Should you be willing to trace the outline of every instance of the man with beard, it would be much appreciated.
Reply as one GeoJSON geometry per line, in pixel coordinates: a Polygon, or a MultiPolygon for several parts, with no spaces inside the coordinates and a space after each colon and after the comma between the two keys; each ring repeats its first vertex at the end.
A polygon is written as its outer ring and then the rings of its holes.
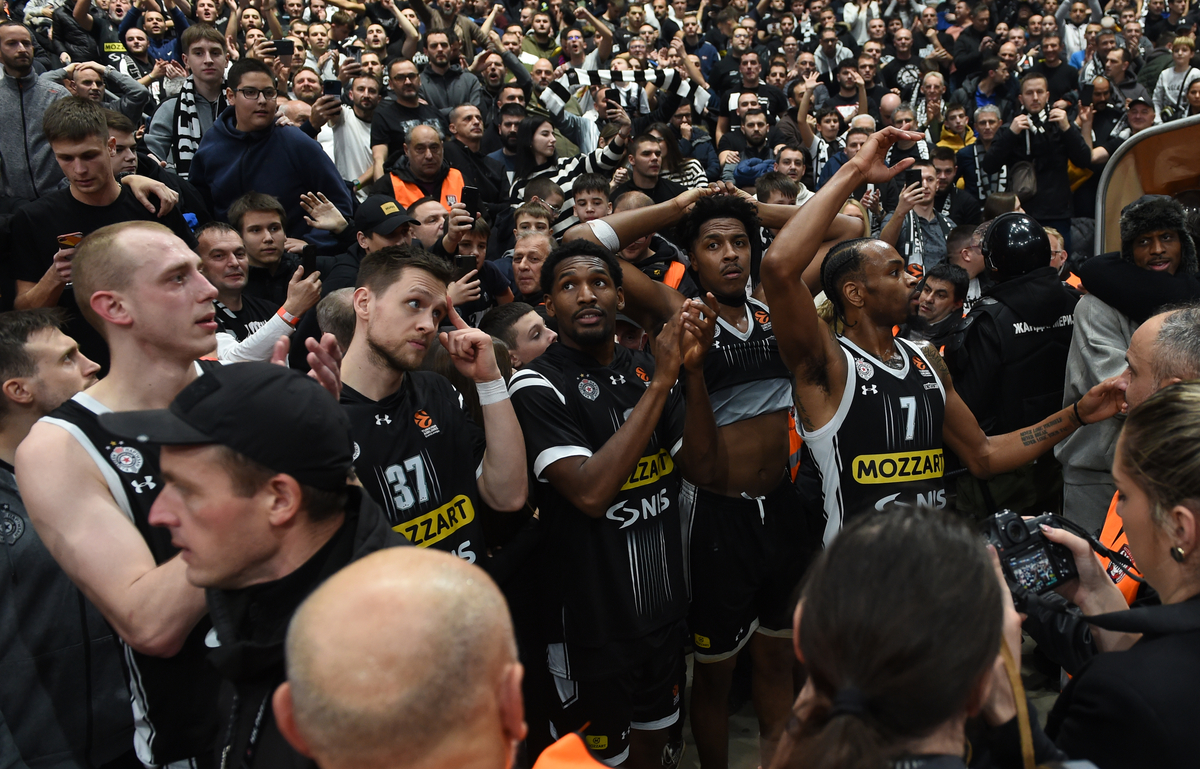
{"type": "Polygon", "coordinates": [[[838,88],[836,92],[831,94],[825,106],[837,110],[842,117],[847,126],[853,118],[859,115],[876,114],[879,106],[867,97],[866,84],[853,61],[845,61],[838,64],[835,77],[838,88]]]}
{"type": "Polygon", "coordinates": [[[374,166],[374,178],[378,180],[385,177],[385,165],[389,158],[403,149],[407,130],[417,124],[442,124],[442,117],[437,110],[420,100],[420,75],[416,66],[411,60],[395,59],[388,66],[389,80],[388,85],[395,96],[395,101],[381,106],[373,117],[370,142],[374,166]]]}
{"type": "Polygon", "coordinates": [[[741,162],[753,158],[763,160],[772,159],[771,149],[767,142],[769,126],[765,112],[756,107],[748,110],[741,117],[741,130],[730,132],[721,138],[718,148],[722,153],[729,152],[724,165],[727,170],[741,162]]]}
{"type": "Polygon", "coordinates": [[[2,195],[16,205],[56,190],[63,176],[49,143],[45,140],[42,121],[45,110],[55,101],[70,95],[65,87],[42,80],[33,70],[34,44],[32,33],[23,25],[10,21],[0,23],[0,54],[5,76],[0,81],[0,110],[10,118],[0,122],[0,154],[4,159],[2,195]]]}
{"type": "Polygon", "coordinates": [[[356,446],[355,467],[369,495],[383,507],[390,525],[419,547],[438,547],[473,563],[486,564],[487,554],[479,512],[481,503],[496,511],[514,511],[525,505],[528,489],[523,435],[495,358],[491,337],[481,331],[469,328],[448,304],[446,291],[452,273],[449,264],[414,247],[387,247],[364,258],[353,299],[356,321],[355,332],[341,367],[343,385],[341,401],[349,417],[356,446]],[[449,318],[455,329],[439,338],[458,371],[476,384],[484,425],[474,425],[463,406],[460,394],[440,375],[419,370],[444,318],[449,318]]]}
{"type": "Polygon", "coordinates": [[[553,22],[548,12],[538,11],[533,14],[529,31],[522,40],[521,48],[523,52],[540,59],[556,59],[561,50],[551,34],[553,22]]]}
{"type": "Polygon", "coordinates": [[[511,185],[514,174],[517,139],[517,132],[521,122],[528,114],[524,106],[514,103],[510,103],[500,106],[499,121],[496,127],[501,143],[501,148],[489,154],[488,158],[499,162],[504,166],[509,185],[511,185]]]}
{"type": "Polygon", "coordinates": [[[349,91],[350,105],[343,104],[338,96],[322,95],[314,105],[310,119],[312,126],[320,131],[318,139],[346,181],[353,183],[354,189],[361,195],[364,187],[374,181],[374,166],[370,146],[371,126],[383,86],[375,76],[360,74],[351,78],[349,91]]]}
{"type": "Polygon", "coordinates": [[[437,110],[444,120],[448,118],[450,111],[457,105],[472,104],[481,110],[485,103],[482,87],[478,79],[466,72],[456,63],[450,63],[450,49],[459,40],[452,30],[429,32],[425,38],[425,53],[429,61],[420,77],[422,94],[427,103],[437,110]]]}
{"type": "Polygon", "coordinates": [[[982,204],[978,198],[956,186],[957,177],[956,154],[953,150],[946,147],[935,147],[932,154],[932,161],[936,176],[936,192],[934,200],[934,207],[955,225],[969,224],[973,226],[982,222],[982,204]]]}
{"type": "MultiPolygon", "coordinates": [[[[484,129],[484,125],[479,108],[471,104],[460,104],[452,109],[449,114],[450,136],[443,146],[444,156],[451,166],[462,173],[465,184],[478,189],[481,206],[493,210],[509,206],[502,200],[509,185],[503,164],[480,153],[484,129]]],[[[472,214],[478,214],[482,211],[473,211],[472,214]]]]}
{"type": "Polygon", "coordinates": [[[713,312],[697,301],[675,308],[656,341],[655,357],[614,344],[616,314],[624,308],[620,262],[606,247],[575,239],[556,250],[546,262],[541,281],[549,314],[557,320],[559,339],[513,377],[511,387],[534,476],[539,480],[537,501],[546,538],[538,601],[547,618],[546,657],[557,694],[550,720],[557,735],[581,729],[594,756],[615,765],[660,766],[669,727],[679,719],[682,632],[687,606],[680,499],[681,477],[707,484],[715,472],[718,449],[704,375],[704,355],[712,341],[713,312]]]}
{"type": "Polygon", "coordinates": [[[500,92],[506,87],[505,77],[509,74],[513,76],[509,84],[524,89],[530,89],[533,79],[518,57],[502,47],[500,51],[483,52],[472,65],[472,69],[481,80],[485,96],[482,111],[485,126],[492,126],[497,123],[498,111],[503,105],[500,92]]]}

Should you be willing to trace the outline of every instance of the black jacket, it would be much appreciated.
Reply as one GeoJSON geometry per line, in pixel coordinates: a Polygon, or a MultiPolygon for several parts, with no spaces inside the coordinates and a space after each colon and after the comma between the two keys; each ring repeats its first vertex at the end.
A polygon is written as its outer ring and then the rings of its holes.
{"type": "MultiPolygon", "coordinates": [[[[973,123],[976,110],[979,106],[976,97],[980,81],[985,73],[978,72],[966,78],[961,87],[955,90],[949,99],[949,102],[961,104],[965,107],[969,120],[973,123]]],[[[998,93],[996,105],[1001,111],[1001,122],[1007,122],[1011,120],[1014,105],[1016,98],[1015,88],[1016,80],[1010,77],[1008,82],[997,88],[998,93]]]]}
{"type": "Polygon", "coordinates": [[[994,173],[1007,164],[1011,172],[1013,164],[1020,162],[1032,162],[1036,173],[1037,191],[1029,200],[1021,199],[1022,206],[1029,215],[1041,222],[1065,219],[1072,217],[1072,196],[1068,174],[1068,160],[1080,168],[1089,168],[1091,161],[1091,153],[1077,127],[1071,123],[1066,131],[1060,130],[1057,125],[1047,123],[1040,132],[1025,130],[1018,135],[1013,133],[1009,122],[998,133],[981,166],[986,173],[994,173]]]}
{"type": "Polygon", "coordinates": [[[133,724],[130,697],[117,638],[96,607],[81,594],[49,553],[27,516],[12,473],[0,466],[0,573],[0,766],[10,769],[78,769],[103,765],[133,750],[133,724]]]}
{"type": "Polygon", "coordinates": [[[1038,421],[1061,409],[1066,362],[1073,330],[1073,314],[1079,295],[1061,282],[1055,270],[1048,266],[994,285],[972,309],[965,323],[968,327],[962,348],[956,356],[955,387],[988,435],[1002,434],[1038,421]]]}
{"type": "Polygon", "coordinates": [[[1163,307],[1194,302],[1200,299],[1200,278],[1186,273],[1181,269],[1173,276],[1168,273],[1145,270],[1122,258],[1118,251],[1092,257],[1080,266],[1078,274],[1086,290],[1139,324],[1160,311],[1163,307]]]}
{"type": "Polygon", "coordinates": [[[208,657],[224,680],[222,699],[222,723],[226,725],[217,747],[217,764],[227,749],[231,757],[242,757],[226,765],[269,768],[290,767],[316,768],[316,764],[291,748],[275,725],[271,696],[280,683],[286,680],[284,646],[288,625],[298,606],[325,580],[346,565],[373,552],[408,542],[404,537],[392,531],[378,506],[357,487],[350,487],[345,523],[327,544],[297,570],[277,581],[237,590],[208,589],[205,595],[219,645],[208,657]]]}
{"type": "Polygon", "coordinates": [[[453,137],[444,142],[444,156],[450,166],[460,171],[466,185],[478,188],[482,207],[491,211],[496,211],[501,207],[508,207],[507,194],[509,184],[506,170],[501,163],[471,149],[453,137]]]}
{"type": "Polygon", "coordinates": [[[1177,605],[1142,607],[1090,618],[1089,623],[1106,629],[1143,633],[1142,638],[1128,650],[1098,654],[1067,684],[1048,717],[1046,732],[1073,759],[1089,759],[1102,769],[1171,769],[1195,766],[1200,750],[1200,729],[1196,728],[1195,693],[1200,686],[1200,595],[1177,605]]]}

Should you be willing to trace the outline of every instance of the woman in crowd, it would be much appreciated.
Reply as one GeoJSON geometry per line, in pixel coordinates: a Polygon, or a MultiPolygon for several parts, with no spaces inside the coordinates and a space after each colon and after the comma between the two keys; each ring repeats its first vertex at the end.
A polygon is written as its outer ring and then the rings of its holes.
{"type": "MultiPolygon", "coordinates": [[[[901,767],[908,769],[964,769],[970,756],[984,747],[967,742],[967,718],[982,716],[993,729],[988,735],[991,766],[1021,766],[1021,755],[1013,743],[1015,706],[1001,647],[1015,660],[1019,659],[1020,623],[995,562],[977,533],[951,513],[923,508],[872,513],[857,519],[838,535],[810,570],[796,615],[794,633],[797,654],[810,676],[795,704],[795,720],[773,766],[830,769],[901,767]],[[915,588],[918,584],[938,585],[936,594],[915,588]]],[[[1039,763],[1062,757],[1035,726],[1033,743],[1039,763]]]]}
{"type": "Polygon", "coordinates": [[[1011,212],[1024,213],[1019,198],[1015,193],[1008,192],[990,193],[985,202],[982,215],[983,221],[989,221],[1005,213],[1011,212]]]}
{"type": "Polygon", "coordinates": [[[610,176],[624,156],[631,128],[629,119],[623,110],[610,110],[610,114],[618,113],[613,121],[619,124],[619,130],[612,140],[589,154],[563,158],[557,156],[554,128],[548,119],[537,117],[528,117],[522,120],[517,132],[516,153],[514,165],[514,178],[510,191],[510,200],[516,206],[524,201],[524,191],[529,182],[537,178],[548,177],[562,189],[565,200],[561,210],[569,215],[573,206],[572,188],[575,179],[581,174],[602,172],[610,176]]]}
{"type": "Polygon", "coordinates": [[[678,141],[673,130],[665,123],[655,123],[648,128],[648,134],[659,139],[662,145],[663,153],[661,164],[661,175],[688,188],[699,188],[708,186],[708,180],[703,166],[697,158],[684,158],[679,150],[678,141]]]}
{"type": "Polygon", "coordinates": [[[1134,767],[1193,767],[1200,752],[1200,734],[1195,725],[1195,693],[1200,686],[1200,382],[1172,385],[1155,394],[1130,412],[1117,445],[1112,471],[1120,497],[1117,506],[1132,557],[1147,583],[1157,591],[1159,605],[1131,609],[1085,540],[1059,529],[1048,529],[1045,537],[1070,549],[1080,577],[1058,590],[1087,616],[1099,652],[1067,685],[1048,718],[1047,733],[1073,758],[1087,758],[1102,769],[1134,767]]]}

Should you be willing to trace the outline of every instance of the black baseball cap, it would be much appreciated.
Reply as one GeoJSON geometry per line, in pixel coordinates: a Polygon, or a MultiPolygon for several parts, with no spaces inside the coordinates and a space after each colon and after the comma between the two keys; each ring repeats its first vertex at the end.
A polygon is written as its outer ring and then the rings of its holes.
{"type": "Polygon", "coordinates": [[[408,214],[404,208],[394,198],[384,195],[371,195],[360,204],[355,214],[354,224],[357,231],[367,234],[391,234],[399,227],[405,224],[416,224],[417,220],[408,214]]]}
{"type": "Polygon", "coordinates": [[[1128,107],[1132,106],[1139,103],[1147,106],[1154,107],[1150,99],[1144,96],[1139,95],[1139,96],[1133,98],[1129,103],[1128,107]]]}
{"type": "Polygon", "coordinates": [[[99,421],[106,430],[137,442],[164,445],[221,444],[274,471],[290,475],[302,484],[329,491],[344,489],[353,460],[354,445],[348,418],[336,400],[317,381],[285,367],[262,362],[228,364],[203,375],[184,388],[166,409],[101,414],[99,421]]]}

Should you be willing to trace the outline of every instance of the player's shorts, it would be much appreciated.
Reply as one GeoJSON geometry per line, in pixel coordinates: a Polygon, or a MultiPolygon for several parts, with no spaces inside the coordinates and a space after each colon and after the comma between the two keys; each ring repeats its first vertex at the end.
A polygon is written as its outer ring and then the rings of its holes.
{"type": "Polygon", "coordinates": [[[733,498],[709,492],[686,483],[681,497],[685,518],[690,517],[689,543],[691,606],[688,619],[696,660],[703,662],[716,662],[736,655],[754,633],[791,638],[792,620],[798,585],[817,548],[812,545],[804,502],[794,484],[786,479],[764,498],[733,498]]]}
{"type": "Polygon", "coordinates": [[[680,716],[683,627],[681,623],[660,637],[656,646],[648,642],[634,656],[637,662],[619,673],[596,680],[576,681],[552,675],[558,709],[551,718],[551,736],[557,739],[572,731],[580,731],[584,741],[596,759],[610,766],[617,766],[628,759],[630,730],[651,731],[669,728],[680,716]]]}

